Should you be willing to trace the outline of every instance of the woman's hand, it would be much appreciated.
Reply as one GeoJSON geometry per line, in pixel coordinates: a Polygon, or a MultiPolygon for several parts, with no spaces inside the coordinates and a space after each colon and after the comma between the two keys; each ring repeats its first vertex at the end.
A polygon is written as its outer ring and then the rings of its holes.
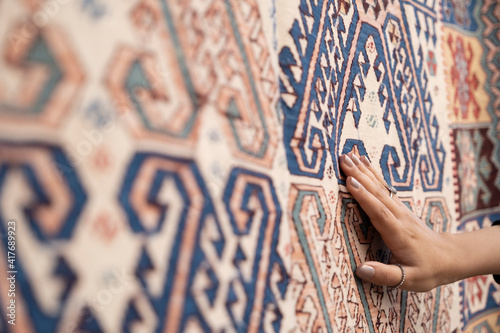
{"type": "Polygon", "coordinates": [[[446,233],[437,234],[433,231],[421,220],[396,196],[391,196],[382,175],[372,166],[366,156],[359,158],[352,153],[340,157],[340,165],[347,177],[347,187],[351,194],[370,218],[372,224],[380,233],[385,243],[392,252],[391,265],[373,261],[363,263],[356,271],[356,275],[365,281],[380,285],[395,286],[399,284],[402,278],[402,270],[396,264],[400,264],[405,272],[405,279],[400,288],[413,291],[427,291],[439,285],[452,282],[462,278],[457,269],[454,259],[458,249],[452,234],[446,233]]]}

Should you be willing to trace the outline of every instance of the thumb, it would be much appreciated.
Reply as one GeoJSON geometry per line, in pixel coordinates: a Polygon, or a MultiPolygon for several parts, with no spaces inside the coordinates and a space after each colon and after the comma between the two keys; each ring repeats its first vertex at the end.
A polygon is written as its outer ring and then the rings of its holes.
{"type": "Polygon", "coordinates": [[[370,282],[374,284],[386,286],[395,286],[399,284],[402,279],[403,275],[402,271],[400,267],[396,265],[389,265],[374,261],[369,261],[371,262],[366,262],[356,269],[355,274],[361,279],[367,282],[370,282]]]}

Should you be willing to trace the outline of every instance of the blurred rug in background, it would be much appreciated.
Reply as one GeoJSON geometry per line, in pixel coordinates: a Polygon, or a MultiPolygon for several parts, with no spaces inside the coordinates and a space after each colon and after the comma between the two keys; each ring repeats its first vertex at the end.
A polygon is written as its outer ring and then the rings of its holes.
{"type": "Polygon", "coordinates": [[[488,226],[500,216],[499,138],[498,133],[499,7],[496,2],[357,0],[212,0],[208,1],[140,0],[114,1],[90,0],[0,1],[0,228],[2,244],[0,250],[0,302],[4,309],[15,299],[15,320],[7,310],[0,313],[0,332],[292,332],[419,332],[498,331],[500,288],[490,276],[477,277],[420,294],[363,284],[352,273],[364,260],[389,260],[390,252],[347,191],[337,162],[340,155],[349,151],[368,156],[403,200],[435,231],[465,231],[488,226]],[[15,224],[15,256],[9,256],[8,233],[15,224]],[[7,278],[14,274],[15,296],[7,278]]]}

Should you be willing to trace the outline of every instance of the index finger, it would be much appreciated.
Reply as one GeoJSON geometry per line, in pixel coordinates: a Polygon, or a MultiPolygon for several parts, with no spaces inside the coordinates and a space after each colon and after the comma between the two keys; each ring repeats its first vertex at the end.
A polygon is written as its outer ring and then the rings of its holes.
{"type": "Polygon", "coordinates": [[[360,183],[353,177],[349,176],[346,182],[347,187],[349,191],[365,212],[369,217],[374,227],[378,230],[387,246],[392,249],[395,246],[401,246],[400,241],[401,227],[396,218],[386,205],[385,205],[371,193],[360,183]]]}
{"type": "Polygon", "coordinates": [[[364,188],[374,196],[396,216],[400,216],[399,212],[401,207],[394,197],[391,197],[390,192],[387,187],[380,183],[364,166],[358,159],[352,159],[347,155],[342,155],[340,158],[340,165],[345,174],[353,177],[362,184],[364,188]]]}

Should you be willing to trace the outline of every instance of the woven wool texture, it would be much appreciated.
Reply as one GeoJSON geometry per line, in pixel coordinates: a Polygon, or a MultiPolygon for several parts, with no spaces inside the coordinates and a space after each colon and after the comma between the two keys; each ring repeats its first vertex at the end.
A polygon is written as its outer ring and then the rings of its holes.
{"type": "Polygon", "coordinates": [[[425,294],[361,283],[352,272],[365,260],[389,261],[390,252],[348,191],[338,163],[339,156],[350,151],[368,157],[398,191],[398,196],[434,231],[462,232],[488,227],[500,216],[500,145],[498,121],[500,114],[500,5],[495,1],[421,0],[73,0],[0,0],[0,277],[0,332],[500,332],[500,287],[491,276],[481,276],[437,288],[425,294]],[[15,261],[9,261],[8,225],[16,225],[15,261]],[[14,327],[7,307],[14,298],[16,306],[14,327]],[[15,296],[9,294],[10,276],[15,275],[15,296]]]}

